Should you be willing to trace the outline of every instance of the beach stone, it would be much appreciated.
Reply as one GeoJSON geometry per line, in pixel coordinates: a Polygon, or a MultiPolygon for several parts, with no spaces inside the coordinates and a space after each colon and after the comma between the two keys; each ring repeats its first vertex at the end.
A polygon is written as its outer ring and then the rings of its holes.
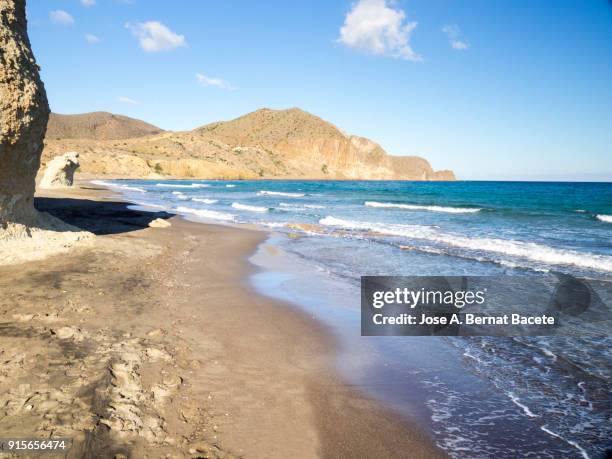
{"type": "Polygon", "coordinates": [[[164,350],[155,348],[147,348],[145,351],[146,356],[152,361],[159,361],[161,360],[166,361],[170,361],[172,358],[172,356],[164,350]]]}
{"type": "Polygon", "coordinates": [[[15,225],[33,225],[37,220],[37,214],[33,202],[35,187],[35,178],[39,167],[45,133],[50,111],[44,87],[39,75],[39,68],[33,55],[27,32],[26,9],[25,0],[0,0],[0,232],[14,230],[15,225]]]}
{"type": "Polygon", "coordinates": [[[159,218],[156,219],[151,221],[148,225],[150,227],[163,228],[170,227],[171,223],[166,220],[159,218]]]}
{"type": "Polygon", "coordinates": [[[79,166],[79,154],[76,152],[68,152],[63,155],[57,156],[49,162],[39,185],[39,187],[47,189],[52,188],[61,188],[73,186],[75,172],[79,166]]]}

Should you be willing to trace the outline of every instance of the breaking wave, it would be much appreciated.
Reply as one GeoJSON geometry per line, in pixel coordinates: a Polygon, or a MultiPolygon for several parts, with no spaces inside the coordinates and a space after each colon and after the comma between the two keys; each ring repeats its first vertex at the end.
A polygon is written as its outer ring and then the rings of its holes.
{"type": "Polygon", "coordinates": [[[385,208],[396,208],[410,210],[422,210],[435,212],[456,213],[475,213],[480,211],[480,208],[469,208],[453,207],[431,206],[425,206],[408,204],[392,203],[381,202],[371,201],[367,201],[363,204],[368,207],[385,208]]]}
{"type": "Polygon", "coordinates": [[[268,211],[268,208],[264,207],[247,205],[235,202],[231,204],[231,207],[240,210],[263,213],[268,211]]]}
{"type": "Polygon", "coordinates": [[[176,196],[177,196],[178,199],[185,200],[189,200],[190,198],[186,195],[183,193],[179,191],[173,191],[172,194],[176,196]]]}
{"type": "Polygon", "coordinates": [[[117,189],[127,191],[134,191],[142,193],[146,193],[147,191],[145,189],[141,188],[124,185],[108,182],[101,180],[93,180],[91,183],[98,185],[107,187],[113,189],[117,189]]]}
{"type": "Polygon", "coordinates": [[[279,206],[283,208],[294,209],[322,209],[326,207],[322,205],[308,204],[298,205],[294,204],[281,202],[279,206]]]}
{"type": "Polygon", "coordinates": [[[256,194],[264,196],[275,196],[296,197],[303,197],[306,195],[303,193],[297,193],[281,192],[273,191],[261,190],[256,194]]]}
{"type": "Polygon", "coordinates": [[[386,224],[357,221],[343,220],[329,215],[318,222],[322,225],[332,227],[338,227],[350,230],[371,231],[385,235],[403,237],[430,241],[462,249],[495,253],[529,260],[550,265],[574,265],[582,268],[593,269],[601,271],[612,272],[612,257],[590,253],[582,253],[570,250],[557,249],[537,243],[493,238],[472,238],[440,232],[435,228],[418,225],[386,224]]]}
{"type": "Polygon", "coordinates": [[[198,184],[194,183],[190,184],[174,184],[159,183],[155,184],[156,187],[173,188],[206,188],[211,186],[208,184],[198,184]]]}
{"type": "Polygon", "coordinates": [[[204,209],[195,209],[181,206],[174,209],[179,212],[196,215],[204,218],[216,220],[227,221],[234,221],[234,215],[228,213],[215,211],[204,209]]]}
{"type": "Polygon", "coordinates": [[[598,214],[600,215],[596,215],[596,218],[601,221],[609,223],[612,223],[612,215],[598,214]]]}

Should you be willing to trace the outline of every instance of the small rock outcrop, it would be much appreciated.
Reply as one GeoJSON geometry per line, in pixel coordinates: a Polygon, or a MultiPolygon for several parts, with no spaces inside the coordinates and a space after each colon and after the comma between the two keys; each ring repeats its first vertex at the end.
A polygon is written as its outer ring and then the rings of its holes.
{"type": "Polygon", "coordinates": [[[25,0],[0,0],[0,232],[19,232],[18,227],[34,225],[37,221],[37,213],[34,208],[33,199],[35,188],[35,178],[39,167],[45,133],[50,111],[44,87],[39,75],[39,69],[32,52],[27,32],[25,0]]]}
{"type": "Polygon", "coordinates": [[[63,155],[58,156],[51,160],[47,166],[44,174],[39,185],[40,188],[61,188],[73,186],[74,178],[74,172],[78,169],[79,165],[78,153],[74,152],[68,152],[63,155]]]}
{"type": "Polygon", "coordinates": [[[150,227],[159,228],[163,228],[170,227],[171,223],[163,219],[159,218],[153,220],[147,225],[150,227]]]}

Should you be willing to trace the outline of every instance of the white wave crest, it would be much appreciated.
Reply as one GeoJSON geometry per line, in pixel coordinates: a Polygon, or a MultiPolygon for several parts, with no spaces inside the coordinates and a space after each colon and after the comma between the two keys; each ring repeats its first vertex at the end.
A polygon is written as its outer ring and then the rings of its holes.
{"type": "Polygon", "coordinates": [[[218,202],[218,200],[214,199],[202,198],[198,198],[194,197],[193,196],[192,201],[199,202],[206,204],[213,204],[218,202]]]}
{"type": "Polygon", "coordinates": [[[190,198],[186,195],[183,193],[179,191],[173,191],[172,194],[177,196],[178,199],[185,200],[189,200],[190,198]]]}
{"type": "Polygon", "coordinates": [[[539,416],[531,411],[527,406],[522,403],[521,402],[519,398],[512,392],[508,392],[508,394],[507,394],[510,398],[512,402],[520,408],[521,408],[524,413],[525,414],[529,417],[539,417],[539,416]]]}
{"type": "Polygon", "coordinates": [[[234,220],[234,215],[227,213],[215,211],[204,209],[195,209],[181,206],[174,209],[178,212],[192,214],[205,218],[209,219],[225,221],[230,221],[234,220]]]}
{"type": "Polygon", "coordinates": [[[268,208],[264,207],[246,205],[235,202],[231,204],[231,207],[240,210],[263,213],[268,211],[268,208]]]}
{"type": "Polygon", "coordinates": [[[206,188],[211,186],[208,184],[199,184],[195,183],[189,184],[174,184],[159,183],[155,184],[156,187],[173,188],[206,188]]]}
{"type": "Polygon", "coordinates": [[[539,427],[541,430],[552,436],[560,439],[564,441],[578,450],[584,459],[591,459],[587,451],[583,448],[577,443],[575,441],[569,440],[556,433],[551,430],[544,425],[539,427]]]}
{"type": "Polygon", "coordinates": [[[101,180],[93,180],[91,183],[96,185],[105,186],[112,189],[117,189],[127,191],[134,191],[142,193],[148,192],[144,189],[136,187],[109,182],[101,180]]]}
{"type": "Polygon", "coordinates": [[[288,203],[281,202],[279,205],[280,207],[299,210],[306,209],[322,209],[326,207],[322,205],[307,204],[299,205],[288,203]]]}
{"type": "Polygon", "coordinates": [[[612,215],[598,214],[600,215],[596,215],[596,218],[603,222],[612,223],[612,215]]]}
{"type": "Polygon", "coordinates": [[[454,213],[475,213],[480,211],[480,208],[466,208],[454,207],[432,206],[426,206],[406,204],[394,203],[390,203],[371,201],[366,201],[364,204],[365,206],[379,208],[396,208],[410,210],[422,210],[435,212],[454,213]]]}
{"type": "Polygon", "coordinates": [[[297,193],[281,192],[262,190],[261,190],[257,193],[258,195],[275,196],[296,197],[303,197],[306,195],[303,193],[297,193]]]}
{"type": "Polygon", "coordinates": [[[563,249],[557,249],[536,243],[492,238],[473,238],[441,232],[434,228],[418,225],[385,224],[344,220],[329,216],[319,220],[321,225],[364,231],[371,231],[392,236],[397,236],[430,241],[453,247],[475,251],[482,251],[520,258],[549,265],[572,265],[584,268],[608,272],[612,272],[612,257],[590,253],[585,253],[563,249]]]}
{"type": "Polygon", "coordinates": [[[233,184],[226,184],[225,186],[228,188],[233,188],[237,185],[233,184]]]}

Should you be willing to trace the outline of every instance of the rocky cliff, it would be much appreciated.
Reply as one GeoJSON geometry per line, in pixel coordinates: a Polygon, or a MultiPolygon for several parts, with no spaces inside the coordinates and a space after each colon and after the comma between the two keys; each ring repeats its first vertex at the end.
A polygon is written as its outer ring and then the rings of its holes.
{"type": "Polygon", "coordinates": [[[24,225],[33,225],[38,218],[33,205],[33,197],[35,189],[35,177],[38,170],[49,112],[45,90],[39,75],[39,70],[32,52],[27,32],[25,0],[0,0],[0,233],[6,234],[24,225]]]}
{"type": "Polygon", "coordinates": [[[434,171],[426,159],[414,156],[389,156],[377,143],[365,138],[347,135],[333,125],[310,113],[295,108],[286,110],[261,109],[230,121],[213,123],[187,132],[167,132],[134,138],[100,140],[89,131],[82,130],[81,138],[58,138],[48,135],[46,141],[45,158],[50,158],[69,150],[80,152],[81,171],[92,174],[124,177],[215,178],[236,179],[263,178],[401,180],[455,180],[452,171],[434,171]]]}

